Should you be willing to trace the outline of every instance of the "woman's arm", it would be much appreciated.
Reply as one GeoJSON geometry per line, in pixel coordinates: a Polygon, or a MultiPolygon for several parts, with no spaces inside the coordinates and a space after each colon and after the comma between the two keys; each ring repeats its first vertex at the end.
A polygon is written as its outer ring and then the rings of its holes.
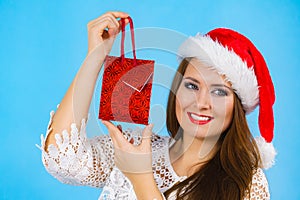
{"type": "MultiPolygon", "coordinates": [[[[96,187],[102,187],[111,170],[114,166],[114,159],[112,142],[109,136],[101,136],[90,139],[87,138],[85,128],[88,111],[97,78],[103,62],[107,54],[109,53],[116,35],[119,31],[120,24],[117,18],[127,17],[127,13],[117,12],[109,12],[88,23],[88,54],[58,108],[56,113],[52,112],[46,136],[41,138],[42,142],[41,151],[42,149],[42,160],[48,172],[53,176],[62,182],[75,185],[88,185],[96,187]]],[[[126,19],[125,23],[129,23],[126,19]]]]}
{"type": "MultiPolygon", "coordinates": [[[[88,32],[88,53],[86,58],[75,77],[61,102],[59,107],[56,113],[53,117],[51,126],[49,128],[50,131],[46,139],[45,148],[52,144],[56,146],[55,134],[59,134],[62,135],[62,131],[66,129],[69,134],[71,130],[70,125],[74,122],[79,130],[80,126],[81,120],[87,118],[88,112],[97,78],[105,58],[110,51],[115,37],[120,29],[120,23],[116,18],[124,18],[128,17],[128,14],[121,12],[109,12],[90,22],[87,24],[88,32]]],[[[128,23],[127,19],[125,23],[128,23]]]]}
{"type": "Polygon", "coordinates": [[[165,199],[163,195],[159,190],[154,179],[152,172],[150,173],[138,174],[130,174],[132,175],[126,174],[126,175],[131,182],[133,186],[136,196],[138,200],[163,200],[165,199]]]}
{"type": "MultiPolygon", "coordinates": [[[[85,130],[85,121],[83,119],[80,130],[77,129],[75,124],[71,124],[71,135],[65,130],[62,135],[58,134],[55,136],[57,146],[51,145],[50,144],[46,152],[43,134],[41,139],[42,143],[40,148],[42,152],[42,160],[47,172],[63,183],[75,185],[85,185],[102,188],[105,182],[110,175],[111,171],[114,167],[114,150],[111,138],[107,135],[102,135],[88,139],[85,130]]],[[[51,125],[51,118],[50,123],[51,125]]]]}

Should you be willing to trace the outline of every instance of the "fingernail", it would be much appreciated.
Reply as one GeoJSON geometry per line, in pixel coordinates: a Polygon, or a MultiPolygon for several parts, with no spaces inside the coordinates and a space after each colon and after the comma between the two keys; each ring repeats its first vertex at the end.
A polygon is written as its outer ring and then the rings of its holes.
{"type": "Polygon", "coordinates": [[[122,126],[121,125],[117,125],[117,129],[118,128],[120,132],[124,132],[122,130],[122,126]]]}

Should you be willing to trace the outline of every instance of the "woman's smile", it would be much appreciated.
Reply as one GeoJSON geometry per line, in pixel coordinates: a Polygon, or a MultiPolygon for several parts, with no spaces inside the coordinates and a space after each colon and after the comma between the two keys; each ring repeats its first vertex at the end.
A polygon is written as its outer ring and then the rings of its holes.
{"type": "Polygon", "coordinates": [[[198,125],[204,125],[208,123],[214,119],[213,117],[205,115],[202,115],[190,112],[187,112],[187,114],[191,122],[198,125]]]}

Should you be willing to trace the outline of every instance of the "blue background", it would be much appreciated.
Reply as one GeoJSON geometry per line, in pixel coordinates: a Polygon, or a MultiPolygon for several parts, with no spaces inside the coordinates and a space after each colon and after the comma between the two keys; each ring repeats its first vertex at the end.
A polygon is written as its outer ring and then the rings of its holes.
{"type": "MultiPolygon", "coordinates": [[[[300,161],[298,153],[300,144],[299,105],[300,78],[299,74],[300,58],[300,20],[299,16],[300,6],[300,1],[259,0],[245,1],[222,0],[210,1],[164,1],[158,0],[146,1],[84,0],[73,1],[69,0],[61,1],[31,0],[26,1],[0,0],[0,38],[1,43],[0,54],[0,89],[1,93],[0,106],[1,119],[0,160],[0,199],[97,199],[100,193],[99,189],[80,186],[71,186],[60,183],[46,172],[41,162],[39,149],[34,146],[40,143],[40,134],[44,133],[49,119],[49,112],[60,102],[86,55],[87,49],[87,34],[86,23],[109,10],[121,10],[129,13],[134,18],[136,28],[151,27],[160,27],[174,30],[187,35],[193,35],[199,32],[205,33],[216,27],[227,27],[232,28],[248,36],[262,52],[268,64],[274,83],[277,94],[277,99],[274,107],[275,115],[275,133],[274,144],[278,150],[277,162],[276,166],[266,172],[269,182],[272,199],[300,199],[299,181],[300,177],[300,161]]],[[[257,111],[249,117],[250,127],[257,132],[257,111]]],[[[173,65],[174,61],[170,60],[169,65],[173,65]]]]}

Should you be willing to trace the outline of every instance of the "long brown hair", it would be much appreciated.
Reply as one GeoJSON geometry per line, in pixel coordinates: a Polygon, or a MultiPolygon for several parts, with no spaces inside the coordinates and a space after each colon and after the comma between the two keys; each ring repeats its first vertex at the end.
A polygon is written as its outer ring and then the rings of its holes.
{"type": "MultiPolygon", "coordinates": [[[[184,181],[174,186],[163,194],[167,197],[174,191],[176,191],[177,199],[189,199],[206,200],[223,199],[234,200],[243,199],[250,190],[250,185],[254,171],[258,166],[260,159],[257,147],[248,126],[246,119],[245,112],[239,99],[235,93],[234,98],[234,105],[233,118],[231,123],[221,136],[218,142],[220,148],[212,159],[203,164],[201,168],[195,173],[184,181]]],[[[181,63],[174,78],[169,96],[167,110],[167,128],[170,135],[176,139],[180,138],[183,132],[177,120],[175,109],[176,93],[181,82],[184,74],[189,63],[192,58],[185,58],[181,63]]]]}

